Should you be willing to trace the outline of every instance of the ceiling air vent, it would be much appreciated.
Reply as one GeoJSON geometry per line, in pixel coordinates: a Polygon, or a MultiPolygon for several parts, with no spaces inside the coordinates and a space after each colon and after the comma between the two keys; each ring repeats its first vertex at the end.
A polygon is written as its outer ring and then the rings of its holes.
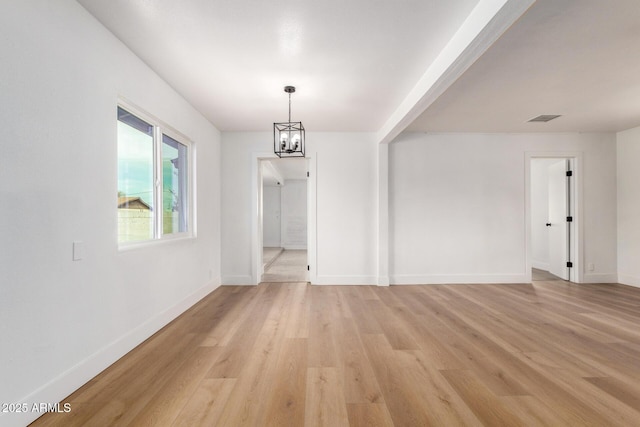
{"type": "Polygon", "coordinates": [[[548,122],[559,117],[561,117],[561,115],[540,115],[536,117],[529,120],[528,122],[548,122]]]}

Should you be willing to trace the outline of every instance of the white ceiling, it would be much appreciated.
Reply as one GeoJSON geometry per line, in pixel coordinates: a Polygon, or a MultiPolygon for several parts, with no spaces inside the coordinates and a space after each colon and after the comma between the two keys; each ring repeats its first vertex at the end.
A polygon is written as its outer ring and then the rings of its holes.
{"type": "MultiPolygon", "coordinates": [[[[500,21],[498,12],[485,13],[502,2],[498,0],[276,0],[269,2],[254,0],[78,0],[78,1],[222,131],[269,131],[274,121],[286,121],[288,102],[282,87],[289,84],[298,87],[293,100],[292,120],[303,120],[307,131],[383,131],[380,140],[392,133],[382,128],[403,127],[418,117],[408,129],[417,131],[522,132],[535,131],[615,131],[640,126],[640,0],[539,0],[467,70],[462,69],[454,77],[427,101],[413,101],[416,90],[452,46],[450,41],[474,29],[479,18],[500,21]],[[538,114],[563,114],[561,118],[546,124],[524,123],[538,114]],[[401,111],[408,101],[410,114],[401,111]]],[[[534,0],[505,0],[506,7],[526,9],[534,0]]],[[[460,64],[465,52],[454,55],[448,65],[460,64]]],[[[486,34],[478,33],[482,39],[491,40],[486,34]]],[[[495,39],[502,31],[493,29],[495,39]]]]}
{"type": "Polygon", "coordinates": [[[315,131],[375,131],[380,128],[466,18],[478,0],[321,0],[180,0],[77,0],[91,13],[210,120],[220,131],[250,131],[271,130],[274,121],[287,121],[288,99],[283,90],[284,85],[294,85],[298,89],[292,98],[292,119],[303,122],[307,129],[315,131]]]}
{"type": "Polygon", "coordinates": [[[640,0],[538,0],[524,16],[508,31],[408,128],[415,131],[516,132],[556,131],[561,132],[618,131],[640,126],[640,0]],[[527,123],[528,120],[542,114],[558,114],[563,116],[548,123],[527,123]]]}

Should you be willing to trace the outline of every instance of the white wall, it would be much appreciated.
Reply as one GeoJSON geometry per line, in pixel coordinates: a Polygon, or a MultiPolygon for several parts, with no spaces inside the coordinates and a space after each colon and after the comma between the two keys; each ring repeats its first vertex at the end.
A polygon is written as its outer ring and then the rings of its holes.
{"type": "Polygon", "coordinates": [[[532,159],[530,172],[531,176],[530,184],[531,212],[531,247],[532,267],[548,271],[549,267],[549,230],[546,224],[548,222],[549,210],[549,184],[548,167],[559,161],[566,161],[555,159],[538,158],[532,159]]]}
{"type": "MultiPolygon", "coordinates": [[[[220,136],[217,130],[73,0],[23,0],[4,3],[0,17],[0,94],[0,122],[2,149],[0,160],[0,293],[0,402],[58,402],[216,287],[220,281],[220,189],[220,136]],[[163,243],[121,252],[117,246],[116,104],[120,95],[187,135],[195,144],[197,177],[197,238],[163,243]],[[72,241],[84,241],[85,259],[72,262],[72,241]]],[[[41,414],[0,414],[0,426],[24,425],[41,414]]]]}
{"type": "Polygon", "coordinates": [[[640,286],[640,167],[640,127],[617,133],[617,185],[618,207],[618,274],[620,283],[636,286],[640,286]]]}
{"type": "MultiPolygon", "coordinates": [[[[317,237],[316,248],[309,248],[309,254],[316,253],[316,259],[311,261],[311,282],[321,284],[374,284],[376,280],[377,184],[377,148],[373,134],[361,133],[327,133],[307,132],[307,157],[316,164],[316,176],[311,178],[316,182],[317,209],[314,213],[317,219],[315,231],[317,237]]],[[[231,132],[222,134],[222,183],[222,260],[223,284],[250,284],[252,279],[251,259],[252,201],[252,153],[271,153],[273,145],[272,132],[231,132]]]]}
{"type": "Polygon", "coordinates": [[[307,249],[307,180],[286,180],[281,191],[281,213],[282,211],[281,240],[284,249],[307,249]]]}
{"type": "Polygon", "coordinates": [[[281,225],[282,221],[281,214],[281,186],[269,186],[265,185],[263,188],[263,247],[281,247],[281,225]]]}
{"type": "Polygon", "coordinates": [[[404,133],[389,147],[390,265],[391,283],[520,282],[526,280],[525,207],[525,157],[527,152],[581,152],[583,156],[584,211],[583,224],[583,266],[593,262],[596,270],[584,273],[584,282],[610,282],[616,280],[616,208],[615,179],[616,157],[615,134],[438,134],[404,133]]]}

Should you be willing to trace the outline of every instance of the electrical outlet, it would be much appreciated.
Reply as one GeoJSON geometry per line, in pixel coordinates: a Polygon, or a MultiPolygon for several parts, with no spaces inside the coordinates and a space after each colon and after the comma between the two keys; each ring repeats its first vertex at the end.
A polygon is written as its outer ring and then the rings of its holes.
{"type": "Polygon", "coordinates": [[[595,270],[595,266],[594,263],[588,263],[588,271],[593,271],[595,270]]]}

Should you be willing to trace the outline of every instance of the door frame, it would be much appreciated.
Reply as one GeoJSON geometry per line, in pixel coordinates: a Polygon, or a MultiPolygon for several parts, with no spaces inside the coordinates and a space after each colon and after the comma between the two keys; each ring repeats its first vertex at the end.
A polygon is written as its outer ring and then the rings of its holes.
{"type": "Polygon", "coordinates": [[[570,159],[573,173],[570,188],[571,194],[570,205],[571,213],[573,217],[571,237],[569,241],[569,248],[573,264],[569,276],[569,282],[583,283],[584,279],[583,264],[584,253],[583,246],[583,174],[581,170],[583,163],[583,152],[556,152],[546,151],[544,152],[525,152],[525,273],[526,281],[530,283],[532,279],[531,216],[531,163],[533,159],[570,159]]]}
{"type": "MultiPolygon", "coordinates": [[[[251,156],[252,169],[251,178],[251,272],[252,284],[259,285],[263,270],[263,208],[262,204],[263,194],[263,181],[261,164],[262,160],[278,159],[274,152],[253,152],[251,156]]],[[[316,183],[315,176],[316,166],[314,157],[307,153],[305,159],[309,173],[307,180],[307,262],[310,267],[308,274],[308,280],[313,284],[316,276],[316,219],[316,183]]]]}

